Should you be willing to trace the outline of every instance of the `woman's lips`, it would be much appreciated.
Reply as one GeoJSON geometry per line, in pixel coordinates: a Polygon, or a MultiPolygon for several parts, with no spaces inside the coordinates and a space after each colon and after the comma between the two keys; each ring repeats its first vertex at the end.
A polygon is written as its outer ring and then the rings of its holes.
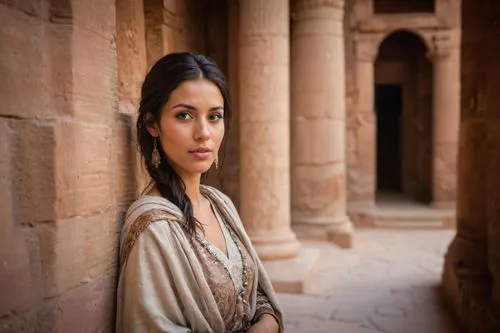
{"type": "Polygon", "coordinates": [[[198,150],[193,150],[188,153],[192,154],[195,158],[202,160],[205,160],[209,158],[210,157],[212,152],[211,150],[203,149],[196,149],[198,150]]]}

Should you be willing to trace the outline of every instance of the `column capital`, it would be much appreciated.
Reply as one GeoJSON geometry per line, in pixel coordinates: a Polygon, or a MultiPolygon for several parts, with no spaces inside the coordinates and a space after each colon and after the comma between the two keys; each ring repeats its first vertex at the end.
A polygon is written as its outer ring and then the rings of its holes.
{"type": "Polygon", "coordinates": [[[445,59],[451,56],[458,48],[451,33],[447,32],[438,32],[431,36],[431,45],[432,49],[428,51],[427,55],[426,55],[428,59],[432,61],[437,60],[445,59]]]}
{"type": "Polygon", "coordinates": [[[296,0],[292,1],[291,8],[292,6],[292,11],[297,12],[302,12],[308,10],[321,8],[328,7],[337,9],[342,10],[344,9],[345,0],[296,0]]]}

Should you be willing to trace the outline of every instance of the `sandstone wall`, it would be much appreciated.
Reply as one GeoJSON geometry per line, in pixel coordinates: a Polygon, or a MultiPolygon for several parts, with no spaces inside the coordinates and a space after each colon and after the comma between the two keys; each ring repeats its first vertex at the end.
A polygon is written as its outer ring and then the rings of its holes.
{"type": "MultiPolygon", "coordinates": [[[[142,0],[128,0],[91,2],[81,0],[26,1],[0,1],[0,73],[0,99],[4,106],[0,111],[0,260],[0,332],[111,332],[114,328],[115,298],[118,238],[124,210],[141,190],[147,179],[137,158],[134,128],[140,85],[148,67],[148,62],[158,49],[158,45],[151,46],[151,36],[147,9],[153,4],[146,0],[146,16],[142,0]]],[[[204,6],[194,1],[165,1],[165,10],[160,10],[162,35],[161,52],[184,50],[205,51],[207,41],[214,39],[211,53],[225,65],[224,50],[217,45],[225,40],[214,37],[220,32],[206,32],[204,6]]]]}
{"type": "Polygon", "coordinates": [[[114,313],[114,298],[119,199],[116,188],[116,164],[112,141],[117,111],[117,69],[114,34],[115,28],[115,6],[113,1],[18,1],[0,3],[1,39],[0,59],[1,69],[0,99],[4,105],[0,115],[1,157],[0,164],[1,192],[0,273],[0,331],[5,332],[75,332],[111,330],[114,313]]]}

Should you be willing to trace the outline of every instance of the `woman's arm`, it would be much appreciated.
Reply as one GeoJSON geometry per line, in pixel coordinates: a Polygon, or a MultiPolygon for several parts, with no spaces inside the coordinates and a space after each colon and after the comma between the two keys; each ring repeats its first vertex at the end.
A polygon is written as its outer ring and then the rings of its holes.
{"type": "Polygon", "coordinates": [[[254,317],[254,324],[249,331],[249,333],[254,332],[270,332],[274,333],[279,332],[279,321],[271,304],[268,298],[259,285],[257,292],[256,311],[254,317]]]}

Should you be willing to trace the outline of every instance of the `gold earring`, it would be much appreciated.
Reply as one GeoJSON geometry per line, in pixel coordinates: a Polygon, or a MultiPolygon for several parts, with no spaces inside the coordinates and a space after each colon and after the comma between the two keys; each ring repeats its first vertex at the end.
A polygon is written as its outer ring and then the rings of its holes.
{"type": "Polygon", "coordinates": [[[157,145],[157,139],[155,136],[154,141],[154,146],[153,148],[151,160],[154,167],[157,168],[158,168],[161,163],[161,157],[158,150],[157,145]]]}
{"type": "Polygon", "coordinates": [[[216,156],[215,163],[215,168],[218,169],[218,159],[216,156]]]}

